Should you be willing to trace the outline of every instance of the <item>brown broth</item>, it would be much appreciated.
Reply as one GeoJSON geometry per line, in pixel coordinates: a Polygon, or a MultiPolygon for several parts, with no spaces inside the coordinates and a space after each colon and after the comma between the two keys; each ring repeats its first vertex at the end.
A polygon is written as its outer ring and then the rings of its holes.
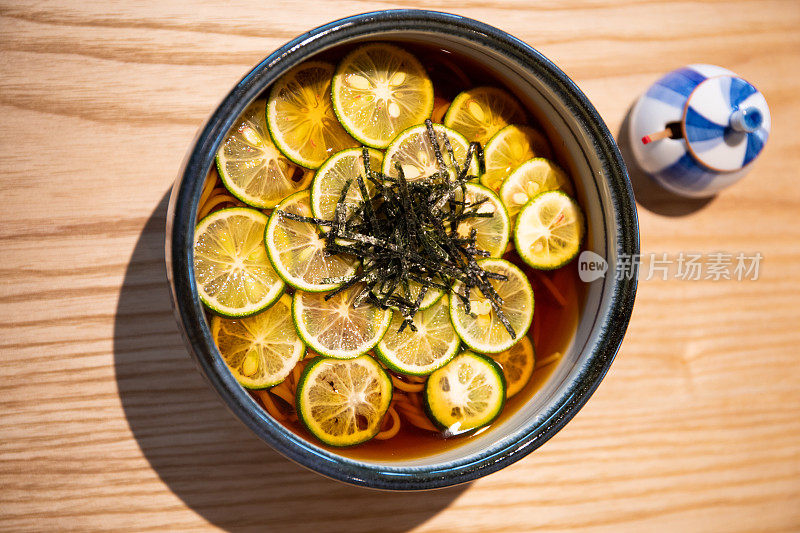
{"type": "MultiPolygon", "coordinates": [[[[576,261],[553,272],[535,271],[524,264],[513,250],[504,257],[520,266],[531,281],[535,296],[535,309],[533,323],[528,334],[534,344],[538,362],[557,352],[564,354],[576,330],[585,294],[583,285],[578,279],[576,261]],[[546,286],[540,280],[545,276],[557,287],[567,304],[560,305],[546,286]]],[[[334,448],[322,444],[298,422],[282,421],[285,426],[300,437],[340,455],[367,460],[399,460],[416,458],[442,452],[469,441],[471,434],[446,439],[442,434],[419,429],[402,419],[401,429],[395,437],[383,441],[374,439],[351,448],[334,448]]],[[[497,76],[471,59],[441,49],[409,42],[397,43],[415,55],[424,64],[432,79],[437,102],[450,101],[462,90],[482,85],[490,85],[503,88],[514,94],[497,76]]],[[[493,425],[500,424],[536,394],[540,390],[557,367],[560,359],[549,364],[535,367],[533,376],[523,390],[508,400],[503,411],[493,425]]],[[[541,117],[541,113],[529,108],[528,124],[543,130],[548,136],[561,168],[568,170],[573,167],[565,156],[561,143],[555,142],[550,128],[542,128],[539,120],[533,117],[541,117]]],[[[334,48],[314,58],[336,62],[355,45],[334,48]]],[[[294,408],[272,395],[275,403],[289,412],[294,408]]]]}

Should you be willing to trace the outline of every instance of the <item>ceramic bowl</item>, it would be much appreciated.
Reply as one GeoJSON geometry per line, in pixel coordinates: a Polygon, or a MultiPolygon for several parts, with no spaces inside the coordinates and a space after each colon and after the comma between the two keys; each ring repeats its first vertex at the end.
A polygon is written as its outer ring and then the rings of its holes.
{"type": "Polygon", "coordinates": [[[626,169],[611,133],[593,106],[572,81],[550,61],[527,44],[494,27],[456,15],[418,10],[390,10],[352,16],[311,30],[274,51],[246,75],[225,98],[198,133],[172,191],[168,214],[166,252],[167,269],[176,315],[188,347],[200,369],[222,400],[256,435],[286,457],[325,476],[357,485],[390,490],[417,490],[443,487],[467,482],[504,468],[541,446],[575,416],[603,379],[620,347],[632,310],[636,287],[636,271],[627,276],[613,276],[620,258],[638,253],[639,239],[635,204],[626,169]],[[523,406],[490,429],[445,452],[415,459],[388,461],[355,460],[327,450],[292,433],[269,416],[233,378],[217,351],[194,283],[192,253],[194,223],[202,184],[224,137],[238,115],[276,79],[297,64],[338,45],[378,39],[428,43],[466,56],[490,68],[536,112],[552,139],[558,139],[556,150],[567,154],[580,203],[585,208],[588,231],[584,247],[608,262],[608,273],[588,284],[576,332],[560,363],[545,385],[523,406]]]}

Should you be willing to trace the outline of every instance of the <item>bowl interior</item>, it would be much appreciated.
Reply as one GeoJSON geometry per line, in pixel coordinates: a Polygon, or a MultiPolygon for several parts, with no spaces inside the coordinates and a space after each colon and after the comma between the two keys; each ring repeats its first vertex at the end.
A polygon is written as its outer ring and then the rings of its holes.
{"type": "MultiPolygon", "coordinates": [[[[484,65],[520,98],[543,126],[572,177],[579,200],[585,212],[588,231],[583,250],[591,250],[608,261],[608,276],[587,284],[576,332],[563,358],[544,386],[525,404],[501,422],[478,435],[437,454],[410,459],[386,460],[355,460],[332,453],[301,438],[271,419],[251,397],[236,384],[216,353],[205,318],[201,319],[200,340],[194,337],[182,313],[182,322],[201,367],[226,402],[258,435],[291,458],[322,473],[348,481],[386,488],[395,488],[392,476],[425,474],[430,481],[411,488],[441,486],[467,480],[500,468],[539,446],[563,426],[586,401],[610,365],[628,321],[636,280],[622,291],[614,275],[619,253],[638,253],[638,234],[631,192],[620,158],[604,123],[573,84],[549,62],[527,46],[490,27],[468,20],[469,31],[457,31],[428,22],[417,24],[376,24],[367,36],[357,30],[314,48],[312,53],[297,53],[298,47],[286,47],[272,62],[266,61],[255,69],[272,68],[276,77],[298,63],[336,46],[370,39],[419,42],[456,52],[484,65]],[[502,44],[495,38],[475,38],[475,26],[504,35],[502,44]],[[461,468],[463,472],[444,481],[443,471],[461,468]]],[[[203,181],[221,137],[206,143],[211,148],[192,179],[190,159],[183,180],[203,181]]],[[[194,213],[201,188],[194,185],[191,207],[183,213],[194,213]]],[[[241,109],[265,89],[263,85],[258,91],[248,88],[250,97],[236,106],[241,109]]],[[[182,224],[191,230],[193,221],[175,219],[172,224],[182,224]]],[[[194,290],[192,306],[201,305],[194,290]]],[[[176,294],[177,307],[186,306],[176,294]]],[[[194,152],[204,139],[202,133],[194,152]]],[[[247,83],[253,72],[240,83],[247,83]]],[[[227,117],[227,125],[236,117],[227,117]]]]}

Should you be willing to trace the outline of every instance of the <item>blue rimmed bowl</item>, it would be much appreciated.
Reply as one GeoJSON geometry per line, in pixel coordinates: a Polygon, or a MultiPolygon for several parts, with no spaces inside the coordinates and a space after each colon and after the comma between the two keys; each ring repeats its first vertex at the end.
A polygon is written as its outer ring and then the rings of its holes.
{"type": "Polygon", "coordinates": [[[353,16],[321,26],[292,40],[265,58],[232,89],[202,128],[188,154],[171,195],[167,220],[166,259],[175,312],[189,350],[204,375],[232,412],[259,437],[289,459],[330,478],[367,487],[394,490],[417,490],[443,487],[470,481],[506,467],[542,445],[572,419],[593,393],[608,370],[623,339],[633,307],[636,287],[636,272],[615,276],[619,259],[639,252],[639,240],[635,202],[625,167],[612,135],[588,99],[563,72],[535,49],[504,32],[480,22],[451,14],[416,10],[389,10],[353,16]],[[224,136],[242,111],[276,79],[297,64],[339,45],[375,39],[407,41],[438,46],[471,59],[489,68],[532,109],[569,164],[579,200],[586,213],[588,231],[585,247],[607,262],[607,275],[588,282],[577,330],[557,369],[534,397],[500,423],[446,452],[413,459],[376,461],[352,459],[327,450],[292,433],[269,416],[234,379],[216,349],[194,282],[192,253],[194,224],[202,185],[224,136]]]}

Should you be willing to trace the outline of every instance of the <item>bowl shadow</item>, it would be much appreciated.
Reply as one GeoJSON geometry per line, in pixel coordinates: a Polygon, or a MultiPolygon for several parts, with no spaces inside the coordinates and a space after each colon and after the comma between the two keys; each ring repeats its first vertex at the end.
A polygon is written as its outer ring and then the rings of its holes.
{"type": "Polygon", "coordinates": [[[714,200],[715,196],[699,199],[688,198],[673,193],[663,188],[646,173],[637,163],[632,151],[629,131],[630,125],[630,116],[633,105],[628,110],[616,137],[616,142],[625,162],[633,189],[636,202],[639,206],[659,215],[671,217],[679,217],[689,215],[705,207],[714,200]]]}
{"type": "Polygon", "coordinates": [[[172,312],[166,277],[164,250],[168,192],[150,216],[137,242],[126,271],[119,297],[114,329],[114,362],[119,395],[130,428],[144,456],[167,487],[190,508],[214,525],[230,531],[274,529],[282,531],[339,530],[351,533],[375,530],[378,523],[385,532],[406,531],[426,521],[455,500],[469,485],[425,492],[388,493],[359,488],[330,480],[290,462],[262,442],[231,414],[198,372],[184,345],[172,312]]]}

